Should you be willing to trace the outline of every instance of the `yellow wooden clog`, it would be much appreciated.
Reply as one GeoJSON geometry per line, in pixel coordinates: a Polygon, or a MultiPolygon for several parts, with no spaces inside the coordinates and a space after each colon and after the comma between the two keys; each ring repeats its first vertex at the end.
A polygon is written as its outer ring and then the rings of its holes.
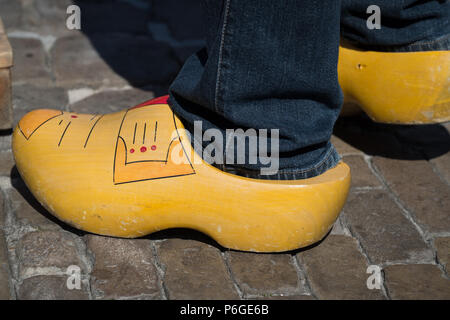
{"type": "Polygon", "coordinates": [[[345,101],[342,116],[354,114],[358,111],[355,105],[359,106],[371,119],[377,122],[399,124],[418,124],[437,123],[450,121],[450,51],[404,52],[405,53],[365,51],[341,45],[338,68],[339,82],[344,93],[345,101]]]}
{"type": "Polygon", "coordinates": [[[247,251],[266,252],[286,251],[309,245],[322,239],[331,228],[344,204],[350,186],[350,169],[343,163],[319,176],[305,180],[279,181],[250,179],[226,173],[204,162],[193,150],[181,123],[168,106],[164,97],[121,112],[103,115],[78,114],[53,110],[34,110],[21,119],[13,134],[13,150],[18,170],[29,188],[42,205],[58,218],[79,229],[103,235],[132,238],[169,228],[191,228],[209,235],[224,247],[247,251]]]}

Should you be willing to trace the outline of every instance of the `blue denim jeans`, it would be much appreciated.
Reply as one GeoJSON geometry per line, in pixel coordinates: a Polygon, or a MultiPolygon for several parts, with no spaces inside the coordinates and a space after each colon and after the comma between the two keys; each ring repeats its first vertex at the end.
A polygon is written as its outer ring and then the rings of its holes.
{"type": "Polygon", "coordinates": [[[450,46],[450,1],[446,0],[352,0],[342,0],[341,15],[341,30],[342,36],[356,45],[365,49],[380,51],[402,52],[423,51],[449,50],[450,46]],[[381,30],[370,30],[366,25],[368,15],[366,11],[370,5],[376,5],[380,8],[381,16],[381,30]]]}
{"type": "Polygon", "coordinates": [[[390,0],[332,0],[282,0],[204,0],[205,18],[206,46],[188,59],[169,90],[170,96],[169,102],[175,112],[182,120],[189,131],[193,131],[195,121],[201,121],[203,130],[218,129],[225,135],[225,129],[279,129],[279,172],[266,177],[260,174],[261,163],[251,164],[247,161],[239,165],[226,164],[221,168],[247,177],[271,179],[302,179],[316,176],[335,166],[341,160],[330,141],[334,124],[339,114],[343,100],[342,93],[338,83],[337,70],[341,19],[343,36],[362,45],[408,51],[423,44],[442,43],[435,39],[448,37],[449,3],[444,1],[390,0]],[[370,30],[366,28],[367,7],[373,4],[380,5],[382,30],[370,30]],[[403,5],[392,5],[392,1],[403,5]]]}

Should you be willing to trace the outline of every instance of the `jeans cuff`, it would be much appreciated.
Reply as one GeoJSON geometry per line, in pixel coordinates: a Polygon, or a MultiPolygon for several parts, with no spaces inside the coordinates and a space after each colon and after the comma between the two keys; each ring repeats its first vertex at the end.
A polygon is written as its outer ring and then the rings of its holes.
{"type": "Polygon", "coordinates": [[[298,180],[311,178],[320,175],[333,168],[341,161],[341,158],[332,144],[330,143],[330,147],[323,157],[314,165],[308,168],[299,168],[279,169],[277,173],[273,175],[262,175],[260,170],[255,170],[242,167],[226,165],[217,166],[219,169],[232,174],[249,178],[267,180],[298,180]]]}
{"type": "Polygon", "coordinates": [[[421,40],[407,45],[395,46],[372,46],[360,45],[346,39],[343,41],[350,43],[354,46],[365,50],[385,52],[409,52],[432,51],[445,51],[450,50],[450,33],[431,40],[421,40]]]}

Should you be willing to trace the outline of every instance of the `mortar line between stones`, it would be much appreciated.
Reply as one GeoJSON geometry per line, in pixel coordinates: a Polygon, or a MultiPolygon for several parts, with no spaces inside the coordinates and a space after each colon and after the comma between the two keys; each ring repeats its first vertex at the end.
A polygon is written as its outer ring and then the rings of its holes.
{"type": "Polygon", "coordinates": [[[154,241],[150,239],[150,244],[153,256],[153,262],[156,269],[156,271],[158,279],[158,283],[160,291],[161,296],[163,300],[170,300],[170,296],[168,290],[165,285],[164,280],[165,275],[165,271],[161,264],[159,260],[157,249],[154,241]]]}
{"type": "Polygon", "coordinates": [[[450,280],[450,273],[446,272],[448,271],[441,262],[437,254],[437,250],[434,244],[435,239],[433,239],[432,244],[433,252],[435,260],[435,262],[438,268],[440,269],[444,276],[445,277],[450,280]]]}
{"type": "Polygon", "coordinates": [[[59,37],[51,36],[53,35],[44,36],[38,33],[21,30],[13,30],[15,31],[7,32],[7,34],[9,38],[23,39],[30,39],[39,40],[41,43],[45,53],[50,54],[52,49],[58,38],[59,37]]]}
{"type": "Polygon", "coordinates": [[[308,294],[314,298],[314,299],[318,299],[316,295],[314,293],[307,277],[306,270],[305,272],[298,262],[296,255],[291,255],[292,265],[293,263],[294,268],[296,271],[299,282],[299,284],[303,286],[303,288],[305,288],[307,292],[300,292],[300,290],[298,287],[299,294],[304,295],[308,295],[308,294]]]}
{"type": "Polygon", "coordinates": [[[69,112],[71,112],[70,108],[69,99],[69,93],[67,89],[64,89],[65,96],[67,100],[66,100],[67,102],[64,107],[64,109],[63,107],[64,111],[69,112]]]}
{"type": "Polygon", "coordinates": [[[387,280],[386,282],[386,277],[384,268],[382,266],[381,270],[382,280],[382,290],[383,294],[387,297],[388,300],[392,300],[391,295],[391,294],[388,287],[386,286],[387,280]]]}
{"type": "MultiPolygon", "coordinates": [[[[340,217],[341,218],[341,222],[349,233],[351,237],[355,239],[357,246],[358,251],[359,251],[366,261],[367,265],[374,265],[374,263],[370,258],[363,246],[359,238],[353,231],[345,216],[345,212],[343,210],[340,217]]],[[[382,273],[383,276],[382,281],[382,285],[381,289],[382,293],[387,300],[391,300],[391,299],[386,283],[384,275],[384,273],[382,273]]],[[[376,264],[381,267],[381,268],[383,272],[384,265],[376,264]]]]}
{"type": "Polygon", "coordinates": [[[450,279],[450,277],[446,269],[442,263],[440,261],[438,257],[437,249],[434,243],[435,239],[433,238],[431,239],[430,240],[430,246],[433,252],[433,255],[434,261],[438,267],[447,279],[450,279]]]}
{"type": "MultiPolygon", "coordinates": [[[[89,249],[84,237],[79,237],[81,242],[82,242],[84,247],[82,251],[84,253],[82,256],[82,260],[86,266],[87,270],[86,276],[87,280],[87,290],[89,298],[89,300],[94,300],[94,296],[92,292],[91,279],[91,274],[94,269],[95,258],[94,258],[93,254],[89,249]]],[[[76,244],[78,250],[78,244],[76,244]]]]}
{"type": "Polygon", "coordinates": [[[147,300],[145,299],[149,298],[149,300],[153,300],[153,296],[148,294],[142,294],[138,295],[132,296],[120,297],[116,299],[118,300],[122,300],[124,301],[131,300],[129,301],[140,300],[140,299],[147,300]]]}
{"type": "Polygon", "coordinates": [[[443,237],[450,237],[450,232],[429,232],[430,237],[436,238],[443,237]]]}
{"type": "Polygon", "coordinates": [[[387,192],[391,199],[395,200],[394,201],[400,209],[406,219],[411,222],[419,233],[422,238],[427,245],[430,246],[430,239],[428,239],[426,233],[422,229],[419,224],[415,221],[412,215],[395,193],[389,186],[384,177],[375,166],[372,161],[372,157],[366,155],[365,160],[373,174],[374,174],[383,186],[387,192]]]}
{"type": "Polygon", "coordinates": [[[231,268],[226,252],[220,252],[221,256],[226,268],[228,274],[241,300],[247,299],[248,298],[247,295],[245,295],[238,284],[237,280],[236,280],[232,271],[231,268]]]}
{"type": "MultiPolygon", "coordinates": [[[[12,188],[11,182],[10,181],[10,177],[8,176],[0,176],[0,189],[9,189],[12,188]]],[[[6,190],[5,191],[6,194],[6,190]]]]}
{"type": "Polygon", "coordinates": [[[11,215],[12,207],[10,199],[9,199],[7,191],[5,189],[5,185],[1,182],[4,182],[0,180],[0,193],[1,191],[3,196],[4,202],[3,207],[5,216],[4,217],[4,235],[7,247],[7,250],[9,265],[11,273],[11,278],[16,281],[13,268],[13,262],[14,262],[10,254],[9,247],[8,234],[7,230],[10,231],[10,226],[12,218],[11,215]]]}
{"type": "Polygon", "coordinates": [[[22,282],[25,280],[38,276],[62,276],[66,275],[66,271],[63,267],[59,267],[49,266],[51,267],[47,267],[27,268],[26,274],[20,276],[20,282],[22,282]],[[31,269],[32,271],[29,270],[31,269]]]}
{"type": "Polygon", "coordinates": [[[343,231],[343,235],[347,236],[352,237],[352,234],[351,234],[349,229],[347,225],[347,224],[344,223],[343,219],[345,219],[345,217],[343,215],[344,212],[343,209],[342,209],[340,214],[338,218],[335,223],[339,223],[340,226],[343,231]]]}
{"type": "Polygon", "coordinates": [[[111,92],[115,92],[126,91],[132,89],[133,87],[129,85],[121,86],[108,86],[102,85],[99,87],[94,88],[92,87],[82,87],[70,88],[66,90],[68,97],[68,105],[69,107],[92,96],[100,93],[111,92]],[[86,90],[84,94],[80,98],[74,98],[74,93],[76,97],[76,93],[83,92],[81,91],[86,90]]]}
{"type": "Polygon", "coordinates": [[[361,193],[365,191],[379,190],[383,190],[383,187],[381,186],[374,187],[366,186],[364,187],[352,187],[351,190],[352,192],[361,193]]]}
{"type": "Polygon", "coordinates": [[[362,157],[366,154],[358,152],[357,152],[349,152],[345,153],[340,153],[340,155],[342,158],[346,157],[355,156],[362,157]]]}
{"type": "Polygon", "coordinates": [[[19,31],[8,32],[8,36],[11,38],[20,39],[29,39],[38,40],[41,44],[43,49],[44,55],[44,65],[47,72],[49,73],[52,86],[56,84],[56,78],[54,74],[53,65],[51,57],[51,50],[54,44],[58,39],[60,37],[50,36],[43,36],[37,33],[17,30],[19,31]]]}
{"type": "MultiPolygon", "coordinates": [[[[56,76],[54,72],[52,55],[51,53],[51,49],[47,50],[44,47],[45,61],[45,67],[48,72],[50,76],[51,82],[51,83],[54,87],[56,83],[56,76]]],[[[55,39],[55,43],[56,41],[58,39],[55,39]]],[[[41,42],[42,44],[42,39],[41,42]]]]}
{"type": "Polygon", "coordinates": [[[7,239],[6,230],[4,230],[6,227],[6,221],[8,212],[8,208],[7,207],[9,202],[7,198],[7,194],[0,183],[0,193],[3,198],[3,208],[0,208],[0,210],[3,210],[4,214],[4,224],[3,235],[5,243],[6,249],[5,247],[7,258],[8,274],[8,278],[9,288],[10,294],[13,300],[17,300],[17,294],[15,288],[15,280],[13,276],[12,263],[11,258],[9,253],[9,249],[7,243],[7,239]]]}
{"type": "Polygon", "coordinates": [[[444,175],[435,164],[428,159],[427,160],[427,161],[430,165],[432,169],[432,170],[439,178],[443,183],[450,187],[450,183],[446,178],[445,180],[444,175]]]}
{"type": "Polygon", "coordinates": [[[447,272],[447,271],[443,265],[441,263],[437,257],[436,255],[436,265],[440,270],[443,275],[446,279],[450,280],[450,276],[447,272]]]}
{"type": "Polygon", "coordinates": [[[300,256],[296,254],[294,258],[293,256],[293,264],[299,277],[303,276],[303,282],[305,287],[309,292],[312,297],[316,300],[320,300],[316,294],[312,288],[312,287],[308,278],[307,272],[303,266],[303,262],[300,256]]]}

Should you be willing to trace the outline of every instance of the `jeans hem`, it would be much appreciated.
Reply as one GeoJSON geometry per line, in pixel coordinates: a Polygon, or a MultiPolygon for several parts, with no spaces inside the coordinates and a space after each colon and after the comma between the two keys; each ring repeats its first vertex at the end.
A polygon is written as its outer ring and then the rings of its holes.
{"type": "Polygon", "coordinates": [[[327,152],[326,152],[324,157],[316,164],[308,168],[304,168],[280,169],[275,175],[262,175],[261,170],[249,169],[244,167],[240,167],[227,165],[216,166],[225,172],[249,178],[267,180],[298,180],[311,178],[320,175],[333,168],[341,161],[341,158],[332,144],[327,152]]]}
{"type": "Polygon", "coordinates": [[[446,34],[448,35],[441,36],[431,40],[422,40],[405,45],[397,46],[389,46],[367,45],[363,45],[351,40],[347,39],[344,40],[344,43],[347,42],[354,46],[365,50],[385,52],[410,52],[433,51],[445,51],[450,50],[450,34],[446,34]]]}

